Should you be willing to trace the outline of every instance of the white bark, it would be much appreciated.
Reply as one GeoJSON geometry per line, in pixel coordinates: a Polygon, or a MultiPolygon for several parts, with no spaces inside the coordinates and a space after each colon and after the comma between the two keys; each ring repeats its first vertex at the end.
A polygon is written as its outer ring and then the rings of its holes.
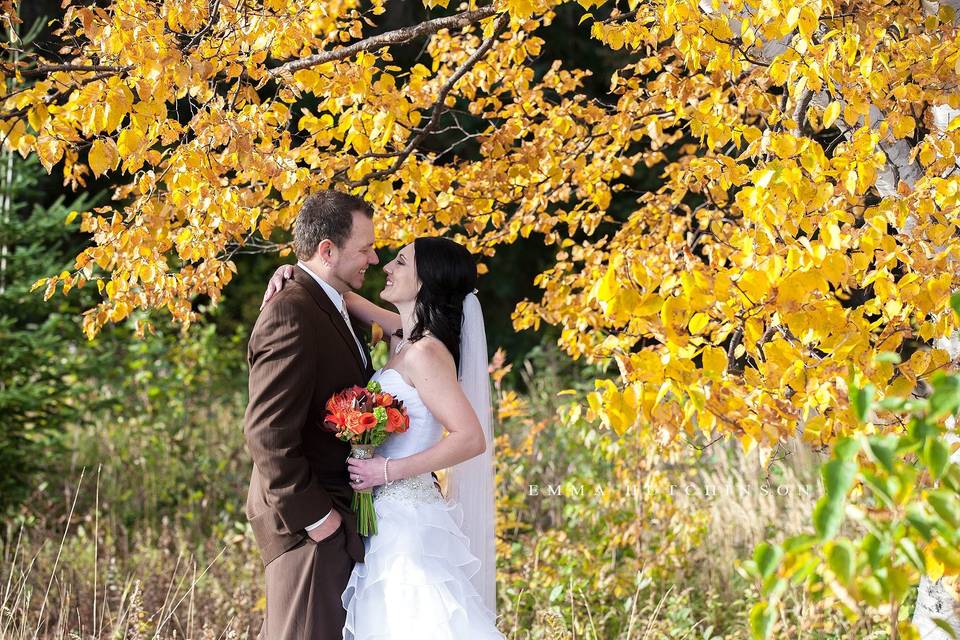
{"type": "MultiPolygon", "coordinates": [[[[13,150],[2,149],[0,153],[2,160],[2,177],[0,177],[0,228],[9,229],[12,205],[11,196],[13,185],[13,150]]],[[[7,284],[8,254],[10,250],[5,241],[0,244],[0,296],[5,293],[7,284]]],[[[8,42],[15,43],[19,40],[17,30],[11,20],[8,31],[8,42]]],[[[11,61],[13,65],[17,64],[19,57],[18,49],[14,48],[11,54],[11,61]]]]}
{"type": "MultiPolygon", "coordinates": [[[[946,588],[942,580],[933,581],[924,575],[920,582],[913,620],[922,640],[954,640],[960,637],[960,603],[957,599],[957,595],[946,588]],[[953,629],[953,637],[934,622],[935,618],[943,620],[953,629]]],[[[953,363],[960,361],[960,332],[950,336],[940,338],[935,341],[935,346],[948,352],[953,363]]],[[[959,111],[945,105],[934,108],[934,126],[941,132],[945,132],[948,124],[953,118],[960,115],[959,111]]],[[[951,417],[947,422],[948,431],[947,440],[952,444],[960,442],[955,420],[951,417]]],[[[960,462],[960,448],[951,455],[951,460],[955,463],[960,462]]]]}

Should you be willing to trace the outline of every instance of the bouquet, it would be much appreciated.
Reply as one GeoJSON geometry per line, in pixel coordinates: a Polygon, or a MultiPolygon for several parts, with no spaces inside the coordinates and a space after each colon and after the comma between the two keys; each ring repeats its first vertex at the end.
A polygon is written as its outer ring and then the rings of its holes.
{"type": "MultiPolygon", "coordinates": [[[[383,443],[388,433],[403,432],[409,428],[409,417],[401,402],[389,393],[384,393],[378,381],[370,381],[366,387],[353,386],[336,394],[327,401],[326,408],[325,426],[340,439],[351,444],[351,457],[362,459],[372,458],[376,447],[383,443]]],[[[371,488],[354,492],[352,507],[357,514],[357,528],[361,535],[368,536],[377,533],[371,488]]]]}

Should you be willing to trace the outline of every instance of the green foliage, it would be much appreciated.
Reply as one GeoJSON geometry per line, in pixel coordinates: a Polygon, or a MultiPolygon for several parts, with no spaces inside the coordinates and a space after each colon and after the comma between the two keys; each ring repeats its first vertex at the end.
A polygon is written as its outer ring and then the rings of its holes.
{"type": "MultiPolygon", "coordinates": [[[[59,500],[61,479],[76,479],[84,466],[89,472],[102,465],[103,484],[100,498],[112,505],[111,516],[127,526],[141,526],[168,518],[184,519],[199,535],[208,535],[212,526],[230,527],[243,514],[239,488],[249,471],[239,422],[245,400],[244,338],[248,328],[219,322],[222,313],[215,309],[209,315],[212,322],[185,333],[161,323],[154,334],[138,340],[131,326],[119,326],[89,342],[80,329],[79,312],[94,294],[89,288],[71,291],[69,296],[44,302],[41,291],[30,291],[37,278],[67,268],[80,243],[76,224],[64,224],[72,210],[93,207],[101,196],[88,194],[72,202],[47,196],[49,184],[38,163],[4,155],[0,164],[12,170],[0,173],[10,197],[6,210],[0,201],[0,246],[8,248],[0,272],[0,469],[0,513],[16,519],[56,522],[70,506],[59,500]]],[[[93,494],[84,493],[77,508],[92,507],[93,494]]],[[[261,292],[267,276],[257,273],[261,292]]]]}
{"type": "MultiPolygon", "coordinates": [[[[102,468],[101,501],[111,505],[111,516],[127,527],[158,527],[163,521],[178,521],[184,531],[192,531],[197,540],[234,528],[234,523],[243,520],[243,497],[251,466],[242,437],[242,416],[246,401],[246,374],[243,356],[244,335],[221,336],[211,324],[194,327],[185,335],[178,328],[160,327],[154,335],[140,341],[127,334],[126,339],[100,346],[112,355],[112,364],[89,379],[90,395],[79,400],[88,410],[87,425],[70,426],[69,432],[74,443],[71,457],[61,461],[61,473],[66,477],[76,478],[81,468],[102,468]]],[[[92,509],[92,496],[86,494],[77,509],[92,509]]]]}
{"type": "Polygon", "coordinates": [[[918,637],[915,629],[902,613],[921,574],[936,579],[960,575],[960,466],[950,460],[951,447],[945,432],[960,408],[960,375],[936,373],[931,380],[932,392],[926,399],[889,398],[874,403],[871,390],[851,387],[851,404],[859,418],[867,421],[874,412],[892,412],[907,426],[889,433],[862,434],[837,441],[830,460],[820,467],[825,492],[813,512],[814,532],[791,537],[782,544],[758,544],[752,560],[744,563],[745,572],[756,580],[761,597],[750,612],[750,628],[754,638],[770,638],[777,626],[783,594],[791,586],[801,588],[816,603],[823,608],[838,607],[855,626],[865,620],[883,621],[892,637],[918,637]]]}
{"type": "Polygon", "coordinates": [[[0,316],[0,349],[4,353],[0,363],[0,448],[0,465],[5,470],[0,476],[0,511],[5,511],[29,497],[32,481],[44,468],[47,453],[60,447],[58,427],[70,410],[63,402],[62,371],[53,357],[61,343],[57,336],[47,333],[30,334],[16,330],[12,318],[0,316]]]}
{"type": "Polygon", "coordinates": [[[36,161],[23,161],[17,156],[2,154],[0,158],[0,292],[0,416],[0,468],[4,469],[0,483],[0,514],[9,514],[37,489],[36,481],[63,452],[63,423],[80,419],[80,410],[72,397],[77,391],[72,383],[86,359],[77,353],[77,342],[83,342],[76,320],[70,316],[79,308],[75,301],[62,300],[45,306],[39,293],[29,293],[32,283],[42,275],[63,269],[69,264],[77,243],[64,220],[71,209],[90,207],[95,199],[85,195],[68,204],[61,197],[49,204],[42,202],[42,169],[36,161]]]}

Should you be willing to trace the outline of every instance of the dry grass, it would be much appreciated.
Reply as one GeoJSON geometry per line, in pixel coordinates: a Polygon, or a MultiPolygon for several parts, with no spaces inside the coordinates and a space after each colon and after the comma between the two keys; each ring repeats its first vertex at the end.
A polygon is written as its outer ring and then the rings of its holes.
{"type": "MultiPolygon", "coordinates": [[[[0,589],[0,637],[4,640],[48,639],[53,640],[135,638],[253,638],[259,628],[261,610],[259,560],[251,537],[239,531],[228,539],[211,540],[195,549],[184,541],[190,536],[162,525],[159,529],[124,531],[113,526],[105,527],[99,509],[88,515],[75,514],[72,508],[63,531],[39,531],[8,525],[0,545],[0,589]]],[[[81,481],[75,495],[79,496],[84,487],[81,481]]]]}
{"type": "Polygon", "coordinates": [[[765,470],[759,450],[745,456],[737,445],[729,445],[707,457],[698,465],[696,487],[702,493],[691,496],[684,495],[682,500],[689,502],[689,508],[705,507],[709,518],[706,543],[693,557],[694,565],[699,566],[703,585],[713,585],[723,599],[733,598],[728,587],[733,584],[736,561],[751,557],[754,547],[763,542],[780,541],[792,535],[811,529],[811,513],[821,492],[815,469],[821,458],[800,441],[792,440],[784,445],[782,457],[765,470]],[[703,495],[711,488],[717,495],[703,495]]]}
{"type": "MultiPolygon", "coordinates": [[[[242,522],[224,534],[197,542],[196,530],[183,528],[179,518],[140,528],[125,527],[119,519],[100,509],[98,475],[95,470],[76,485],[61,529],[9,525],[0,543],[0,640],[168,638],[172,639],[255,638],[263,614],[262,571],[253,538],[242,522]],[[74,513],[76,503],[93,505],[88,513],[74,513]]],[[[536,551],[532,546],[508,562],[541,562],[533,567],[508,566],[510,574],[531,576],[530,587],[514,599],[501,600],[501,627],[511,640],[577,638],[640,640],[666,638],[747,638],[745,620],[753,587],[736,572],[736,561],[748,557],[759,541],[781,538],[807,528],[816,497],[815,456],[798,444],[792,444],[792,454],[774,466],[773,476],[764,471],[757,456],[743,456],[735,446],[719,444],[697,462],[676,472],[677,482],[671,496],[653,494],[648,500],[673,500],[675,513],[705,516],[701,539],[686,543],[683,554],[670,558],[666,580],[649,564],[639,575],[617,576],[624,565],[619,560],[583,570],[608,572],[611,588],[628,589],[619,599],[626,603],[619,609],[610,609],[611,596],[570,585],[559,602],[551,602],[552,562],[566,562],[576,554],[561,513],[554,513],[529,539],[542,541],[536,551]],[[559,547],[569,544],[574,551],[566,555],[559,547]],[[776,487],[793,487],[791,491],[778,494],[776,487]]],[[[625,500],[594,510],[631,508],[625,500]]],[[[795,603],[790,615],[803,615],[803,603],[795,603]]]]}

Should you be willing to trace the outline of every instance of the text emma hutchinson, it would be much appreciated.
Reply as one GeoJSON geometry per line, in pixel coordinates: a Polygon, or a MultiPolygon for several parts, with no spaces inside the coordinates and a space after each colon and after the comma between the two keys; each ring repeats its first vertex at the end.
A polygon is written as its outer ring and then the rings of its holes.
{"type": "Polygon", "coordinates": [[[696,497],[708,499],[717,497],[758,496],[817,498],[821,493],[821,487],[800,483],[773,483],[769,482],[747,483],[704,483],[690,482],[678,484],[630,483],[624,484],[602,483],[593,484],[585,483],[563,482],[559,483],[528,483],[527,496],[554,498],[552,497],[575,498],[605,496],[618,493],[625,496],[653,496],[660,495],[696,497]]]}

